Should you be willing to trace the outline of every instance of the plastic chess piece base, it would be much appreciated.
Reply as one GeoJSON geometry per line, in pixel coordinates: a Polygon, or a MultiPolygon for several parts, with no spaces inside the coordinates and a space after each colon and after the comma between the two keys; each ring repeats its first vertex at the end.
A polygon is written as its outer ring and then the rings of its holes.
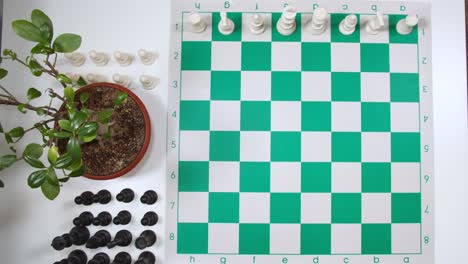
{"type": "Polygon", "coordinates": [[[132,259],[130,255],[128,253],[124,252],[119,252],[115,257],[112,263],[110,264],[130,264],[132,263],[132,259]]]}
{"type": "Polygon", "coordinates": [[[146,251],[142,253],[141,253],[138,258],[135,264],[154,264],[156,263],[156,259],[153,253],[149,252],[150,251],[146,251]]]}

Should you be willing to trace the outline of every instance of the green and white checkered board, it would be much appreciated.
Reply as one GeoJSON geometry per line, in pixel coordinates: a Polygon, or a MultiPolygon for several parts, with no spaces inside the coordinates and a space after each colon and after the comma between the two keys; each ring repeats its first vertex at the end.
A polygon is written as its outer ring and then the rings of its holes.
{"type": "MultiPolygon", "coordinates": [[[[421,109],[423,95],[420,65],[425,63],[419,53],[423,31],[417,28],[408,36],[399,35],[395,29],[396,23],[405,16],[398,14],[384,16],[389,29],[377,35],[368,35],[361,26],[351,36],[343,36],[337,26],[347,14],[334,13],[330,15],[331,26],[323,35],[314,36],[302,29],[311,18],[311,13],[301,12],[297,17],[297,30],[290,36],[280,36],[275,27],[281,12],[265,12],[267,27],[265,34],[254,35],[248,30],[249,12],[231,12],[227,14],[237,28],[230,36],[221,35],[217,29],[220,17],[218,12],[199,12],[209,26],[204,33],[192,33],[186,23],[189,12],[182,12],[182,21],[177,31],[180,36],[180,59],[177,55],[180,78],[172,84],[179,94],[170,117],[176,119],[178,128],[170,145],[177,150],[176,169],[169,169],[170,180],[178,179],[171,190],[177,195],[169,209],[174,211],[174,231],[169,233],[170,240],[174,240],[174,253],[188,256],[183,263],[195,262],[197,257],[206,255],[203,263],[221,263],[229,256],[252,256],[237,263],[258,263],[255,256],[297,256],[310,259],[308,263],[319,263],[319,256],[340,256],[334,263],[342,263],[354,256],[373,256],[372,262],[389,255],[398,257],[394,263],[414,263],[413,255],[423,255],[423,247],[431,240],[422,227],[424,212],[429,210],[422,198],[422,184],[429,182],[422,174],[422,157],[430,148],[423,141],[423,132],[432,135],[432,130],[423,128],[426,116],[421,109]]],[[[370,17],[359,13],[360,26],[370,17]]]]}

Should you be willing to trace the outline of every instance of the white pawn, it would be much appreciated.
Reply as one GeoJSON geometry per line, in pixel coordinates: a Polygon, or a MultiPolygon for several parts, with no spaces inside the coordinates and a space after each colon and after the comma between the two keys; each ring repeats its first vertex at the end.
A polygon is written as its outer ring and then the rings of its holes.
{"type": "Polygon", "coordinates": [[[205,22],[202,18],[198,13],[193,13],[189,15],[189,17],[190,23],[192,27],[192,32],[197,33],[201,33],[205,31],[207,26],[205,22]]]}
{"type": "Polygon", "coordinates": [[[74,53],[65,53],[64,55],[66,59],[70,62],[72,66],[78,67],[83,65],[85,63],[86,59],[85,55],[84,55],[81,53],[76,52],[74,53]]]}
{"type": "Polygon", "coordinates": [[[114,53],[114,57],[118,64],[120,64],[120,66],[126,66],[130,65],[133,61],[134,57],[131,54],[119,51],[115,51],[114,53]]]}
{"type": "Polygon", "coordinates": [[[104,82],[106,81],[106,78],[104,76],[97,74],[89,73],[88,75],[87,73],[86,79],[89,83],[93,83],[104,82]]]}
{"type": "Polygon", "coordinates": [[[382,14],[380,13],[378,13],[374,16],[370,17],[367,23],[365,28],[367,33],[372,35],[376,35],[381,31],[383,30],[385,26],[385,22],[382,14]]]}
{"type": "Polygon", "coordinates": [[[91,50],[89,54],[90,59],[98,66],[106,66],[109,61],[109,57],[106,53],[102,52],[98,52],[94,50],[91,50]]]}
{"type": "Polygon", "coordinates": [[[151,90],[154,89],[159,82],[160,81],[156,78],[148,75],[141,75],[139,78],[140,83],[142,84],[143,88],[147,90],[151,90]]]}
{"type": "Polygon", "coordinates": [[[258,35],[258,34],[262,34],[265,30],[265,20],[263,16],[259,14],[254,14],[249,24],[249,28],[252,33],[258,35]]]}
{"type": "Polygon", "coordinates": [[[339,27],[340,32],[344,35],[350,35],[354,33],[357,25],[358,20],[356,15],[352,14],[350,14],[343,19],[340,24],[339,27]]]}
{"type": "Polygon", "coordinates": [[[158,57],[156,53],[151,52],[144,49],[140,49],[139,51],[138,49],[138,55],[141,61],[144,65],[150,65],[154,63],[157,57],[158,57]]]}
{"type": "Polygon", "coordinates": [[[397,24],[396,29],[398,33],[402,35],[406,35],[410,34],[413,30],[414,27],[419,23],[419,19],[417,15],[409,15],[404,19],[400,20],[397,24]]]}
{"type": "Polygon", "coordinates": [[[322,34],[327,29],[328,19],[328,11],[325,9],[320,7],[315,10],[313,14],[312,19],[306,26],[306,30],[310,32],[311,34],[318,35],[322,34]]]}
{"type": "Polygon", "coordinates": [[[296,29],[296,23],[295,19],[297,14],[297,11],[295,7],[291,6],[287,6],[283,9],[283,13],[278,21],[276,26],[278,31],[281,35],[288,36],[294,33],[296,29]]]}
{"type": "Polygon", "coordinates": [[[225,35],[229,35],[234,31],[235,27],[234,22],[230,19],[227,17],[227,13],[226,12],[222,12],[220,13],[221,19],[218,25],[218,29],[221,34],[225,35]]]}
{"type": "Polygon", "coordinates": [[[75,83],[79,80],[80,76],[80,75],[69,72],[65,73],[66,76],[75,83]]]}
{"type": "Polygon", "coordinates": [[[122,75],[117,73],[112,76],[113,81],[118,84],[128,88],[131,88],[131,84],[132,82],[130,77],[125,75],[122,75]]]}

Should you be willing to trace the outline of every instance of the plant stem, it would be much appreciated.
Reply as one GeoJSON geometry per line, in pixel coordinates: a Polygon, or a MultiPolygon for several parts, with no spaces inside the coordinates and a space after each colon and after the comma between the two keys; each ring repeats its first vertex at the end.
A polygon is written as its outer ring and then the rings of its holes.
{"type": "MultiPolygon", "coordinates": [[[[27,104],[23,104],[24,106],[25,109],[36,111],[43,110],[47,115],[51,116],[55,116],[57,111],[59,110],[53,109],[55,108],[50,108],[46,106],[40,107],[35,107],[31,105],[26,103],[27,104]]],[[[0,99],[0,105],[4,105],[17,106],[22,104],[22,103],[19,102],[15,100],[6,100],[0,99]]]]}
{"type": "Polygon", "coordinates": [[[40,122],[35,124],[34,126],[30,128],[25,130],[24,133],[26,133],[33,130],[38,128],[39,126],[44,125],[56,120],[55,118],[51,119],[50,119],[43,121],[40,122]]]}

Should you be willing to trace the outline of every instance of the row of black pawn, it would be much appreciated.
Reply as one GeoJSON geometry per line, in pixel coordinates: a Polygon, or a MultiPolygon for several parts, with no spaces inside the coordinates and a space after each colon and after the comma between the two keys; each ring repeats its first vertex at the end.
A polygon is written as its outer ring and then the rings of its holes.
{"type": "MultiPolygon", "coordinates": [[[[79,205],[83,205],[87,206],[91,205],[95,203],[104,204],[108,204],[112,198],[112,194],[107,190],[102,190],[95,194],[89,191],[85,191],[74,199],[75,203],[79,205]]],[[[135,197],[134,191],[128,188],[126,188],[119,192],[116,196],[117,201],[127,203],[129,203],[133,201],[135,197]]],[[[148,190],[142,195],[140,199],[141,203],[151,205],[157,202],[158,196],[156,192],[152,190],[148,190]]]]}
{"type": "MultiPolygon", "coordinates": [[[[95,217],[92,213],[87,211],[82,213],[77,217],[73,219],[73,224],[76,226],[89,226],[92,224],[95,226],[108,226],[112,221],[116,225],[126,225],[130,223],[132,216],[130,212],[125,210],[121,210],[113,219],[111,214],[105,211],[100,213],[95,217]]],[[[158,216],[155,212],[151,211],[146,213],[145,213],[143,217],[140,222],[144,226],[154,226],[158,221],[158,216]]]]}
{"type": "MultiPolygon", "coordinates": [[[[117,254],[112,262],[111,261],[109,256],[105,253],[97,253],[93,258],[88,261],[88,257],[87,257],[86,253],[81,250],[74,250],[69,254],[67,258],[60,261],[55,262],[54,264],[131,264],[132,260],[131,256],[126,252],[121,252],[117,254]]],[[[136,264],[156,264],[156,259],[153,253],[149,252],[150,251],[146,251],[141,253],[135,263],[136,264]]]]}

